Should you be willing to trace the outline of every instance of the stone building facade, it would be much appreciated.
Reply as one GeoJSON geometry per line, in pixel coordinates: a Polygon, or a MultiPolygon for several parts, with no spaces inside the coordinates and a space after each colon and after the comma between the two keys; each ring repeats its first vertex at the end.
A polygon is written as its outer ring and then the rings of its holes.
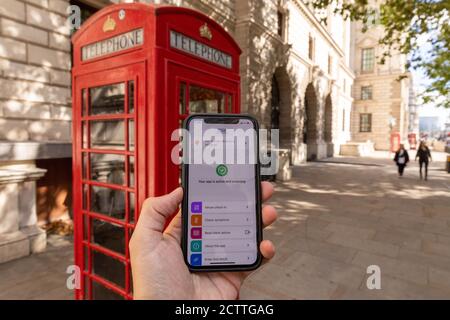
{"type": "Polygon", "coordinates": [[[375,149],[384,150],[389,150],[391,134],[399,133],[401,141],[407,140],[408,129],[409,125],[408,104],[410,89],[410,75],[406,69],[406,56],[392,51],[392,56],[387,58],[384,64],[377,63],[385,49],[377,43],[383,33],[383,27],[377,23],[377,17],[373,16],[368,22],[367,31],[363,33],[363,24],[359,22],[352,23],[352,44],[351,67],[356,76],[353,87],[353,94],[354,100],[351,125],[352,141],[357,142],[368,142],[373,144],[375,149]]]}

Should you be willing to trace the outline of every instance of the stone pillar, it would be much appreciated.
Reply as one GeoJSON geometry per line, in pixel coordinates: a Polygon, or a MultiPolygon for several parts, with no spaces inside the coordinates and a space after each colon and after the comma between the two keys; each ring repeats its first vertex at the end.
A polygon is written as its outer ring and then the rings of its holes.
{"type": "Polygon", "coordinates": [[[36,203],[36,180],[43,176],[47,170],[36,168],[33,162],[5,165],[0,168],[0,263],[29,255],[29,254],[43,251],[46,247],[46,233],[37,226],[36,203]]]}

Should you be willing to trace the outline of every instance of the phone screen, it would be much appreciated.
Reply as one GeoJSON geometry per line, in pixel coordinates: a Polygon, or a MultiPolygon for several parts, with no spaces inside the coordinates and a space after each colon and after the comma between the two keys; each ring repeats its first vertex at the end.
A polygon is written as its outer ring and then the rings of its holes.
{"type": "Polygon", "coordinates": [[[190,159],[187,168],[187,231],[186,258],[191,267],[214,266],[250,266],[258,262],[258,213],[257,166],[257,135],[255,124],[251,119],[239,118],[234,119],[233,123],[210,121],[206,118],[194,118],[188,124],[189,135],[188,150],[190,159]]]}

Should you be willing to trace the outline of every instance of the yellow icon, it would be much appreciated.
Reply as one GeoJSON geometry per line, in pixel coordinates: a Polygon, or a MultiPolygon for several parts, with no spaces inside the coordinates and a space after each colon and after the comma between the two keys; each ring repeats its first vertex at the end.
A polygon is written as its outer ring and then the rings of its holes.
{"type": "Polygon", "coordinates": [[[116,23],[109,15],[108,17],[103,25],[103,31],[106,32],[110,31],[114,31],[116,27],[116,23]]]}

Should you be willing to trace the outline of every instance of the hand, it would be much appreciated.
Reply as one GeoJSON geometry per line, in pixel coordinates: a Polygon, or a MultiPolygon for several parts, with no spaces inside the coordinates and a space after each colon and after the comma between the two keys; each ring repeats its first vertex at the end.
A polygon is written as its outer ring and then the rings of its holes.
{"type": "MultiPolygon", "coordinates": [[[[183,194],[182,188],[178,188],[169,194],[160,197],[147,199],[143,205],[138,223],[129,244],[133,279],[134,299],[238,299],[241,285],[250,272],[224,272],[190,273],[184,261],[183,254],[180,244],[182,230],[181,215],[179,211],[164,231],[165,223],[178,208],[182,200],[183,194]]],[[[265,205],[262,211],[262,219],[264,227],[272,224],[277,218],[276,210],[271,205],[265,205]]],[[[275,253],[274,245],[268,240],[262,240],[259,249],[264,259],[271,259],[275,253]]],[[[270,198],[273,193],[273,186],[267,182],[262,182],[262,196],[264,201],[270,198]]]]}

